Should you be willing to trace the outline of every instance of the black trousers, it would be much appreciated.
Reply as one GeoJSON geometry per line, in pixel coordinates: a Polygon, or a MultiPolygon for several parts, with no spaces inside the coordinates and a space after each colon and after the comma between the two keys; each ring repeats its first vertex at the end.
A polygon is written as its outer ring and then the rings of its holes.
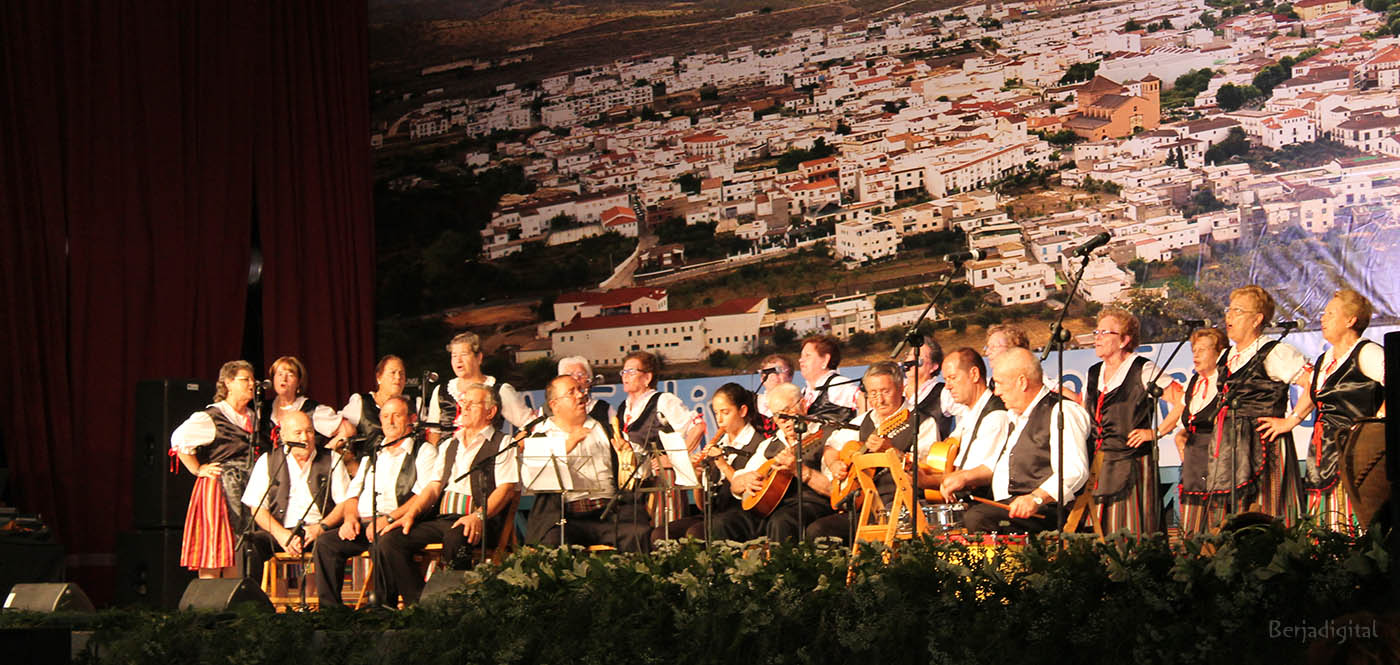
{"type": "Polygon", "coordinates": [[[562,534],[558,521],[544,529],[537,543],[550,548],[560,546],[562,537],[570,545],[605,545],[629,552],[649,552],[651,528],[649,524],[601,518],[602,509],[582,513],[568,514],[562,534]]]}
{"type": "Polygon", "coordinates": [[[832,515],[833,511],[830,506],[829,498],[809,490],[805,491],[802,506],[802,519],[799,524],[797,512],[798,504],[794,490],[791,494],[785,497],[779,505],[760,525],[760,534],[775,542],[796,540],[803,535],[806,528],[815,521],[832,515]]]}
{"type": "MultiPolygon", "coordinates": [[[[355,539],[346,541],[340,537],[338,529],[332,529],[320,535],[315,542],[314,550],[315,574],[319,602],[322,607],[333,605],[343,605],[341,590],[348,558],[358,555],[370,547],[366,534],[371,525],[370,520],[361,520],[361,530],[355,539]]],[[[373,572],[375,588],[383,590],[383,566],[376,565],[373,572]]]]}
{"type": "Polygon", "coordinates": [[[1042,506],[1036,514],[1029,518],[1011,518],[1006,510],[1000,507],[983,504],[968,506],[963,515],[963,526],[971,533],[1035,533],[1056,529],[1057,514],[1053,503],[1042,506]]]}
{"type": "MultiPolygon", "coordinates": [[[[394,607],[401,596],[406,605],[417,603],[425,584],[422,575],[413,559],[414,555],[430,544],[439,543],[443,544],[443,559],[447,566],[455,568],[468,564],[479,555],[481,543],[470,544],[460,527],[452,528],[461,515],[450,515],[416,523],[406,535],[401,529],[394,529],[382,535],[376,570],[383,569],[384,576],[376,575],[376,583],[383,579],[378,596],[384,604],[394,607]]],[[[484,527],[486,546],[488,551],[498,544],[502,523],[499,516],[488,521],[484,527]]]]}
{"type": "MultiPolygon", "coordinates": [[[[742,542],[758,537],[762,516],[753,511],[747,511],[737,504],[725,510],[716,512],[711,522],[711,530],[710,539],[715,540],[730,540],[742,542]]],[[[669,537],[675,541],[687,536],[699,539],[705,539],[705,520],[703,514],[672,521],[669,525],[669,537]]],[[[651,541],[656,542],[666,538],[666,530],[659,527],[651,531],[651,541]]]]}
{"type": "Polygon", "coordinates": [[[285,551],[272,535],[272,534],[259,528],[249,535],[244,547],[243,557],[247,564],[246,575],[256,583],[261,582],[265,564],[277,553],[285,551]]]}

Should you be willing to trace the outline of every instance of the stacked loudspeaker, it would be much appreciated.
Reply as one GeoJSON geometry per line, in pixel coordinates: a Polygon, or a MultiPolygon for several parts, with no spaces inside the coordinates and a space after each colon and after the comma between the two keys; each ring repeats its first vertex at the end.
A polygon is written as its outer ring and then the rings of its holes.
{"type": "Polygon", "coordinates": [[[171,432],[193,413],[204,408],[213,398],[213,385],[207,381],[163,379],[137,383],[135,405],[133,460],[133,531],[119,534],[117,546],[117,568],[116,603],[123,605],[141,605],[153,608],[174,609],[193,573],[178,566],[184,518],[195,478],[169,455],[171,432]],[[175,473],[171,472],[171,461],[175,461],[175,473]]]}

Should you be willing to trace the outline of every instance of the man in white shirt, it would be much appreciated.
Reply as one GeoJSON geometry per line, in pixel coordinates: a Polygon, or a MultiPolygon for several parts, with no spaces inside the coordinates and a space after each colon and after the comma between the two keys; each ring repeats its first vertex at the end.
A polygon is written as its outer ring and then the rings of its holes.
{"type": "MultiPolygon", "coordinates": [[[[946,383],[946,391],[963,410],[952,436],[960,441],[959,449],[952,461],[954,470],[973,469],[983,466],[993,468],[1005,442],[1009,426],[1009,414],[1001,400],[987,386],[987,368],[981,356],[971,348],[964,347],[949,353],[943,366],[943,373],[946,383]]],[[[921,465],[919,481],[921,487],[938,488],[945,477],[936,471],[930,472],[927,467],[921,465]]]]}
{"type": "Polygon", "coordinates": [[[466,567],[482,544],[489,550],[497,545],[503,529],[513,528],[513,515],[507,514],[506,508],[517,494],[516,465],[513,452],[504,434],[491,425],[499,409],[492,391],[482,384],[468,384],[463,391],[463,399],[459,402],[461,427],[449,440],[441,444],[427,484],[414,498],[406,513],[391,524],[381,540],[378,564],[386,573],[389,583],[381,588],[380,598],[392,607],[401,594],[406,605],[416,603],[425,584],[412,556],[430,543],[443,543],[443,561],[452,568],[466,567]],[[416,516],[435,514],[434,518],[418,523],[416,516]]]}
{"type": "MultiPolygon", "coordinates": [[[[436,459],[436,447],[413,437],[408,421],[409,409],[406,399],[396,395],[382,405],[380,416],[386,447],[360,460],[359,471],[351,482],[347,498],[341,508],[320,525],[325,530],[315,542],[315,571],[318,595],[322,607],[342,604],[341,589],[347,559],[368,549],[377,536],[384,533],[392,522],[402,517],[415,507],[414,497],[428,486],[436,459]]],[[[376,566],[375,583],[381,590],[388,582],[382,566],[376,566]]]]}
{"type": "Polygon", "coordinates": [[[312,421],[307,413],[297,410],[286,413],[281,420],[281,447],[259,456],[241,500],[253,513],[253,518],[259,529],[250,535],[249,572],[256,577],[261,575],[264,563],[280,550],[301,556],[306,543],[313,543],[322,533],[321,523],[347,496],[350,477],[336,455],[316,449],[312,421]]]}
{"type": "Polygon", "coordinates": [[[964,514],[964,526],[971,532],[1008,531],[1036,532],[1058,528],[1055,508],[1062,476],[1066,501],[1082,488],[1088,477],[1086,440],[1089,424],[1088,414],[1079,406],[1045,389],[1041,367],[1029,350],[1012,347],[992,358],[993,374],[998,377],[995,390],[1012,414],[1007,442],[992,466],[983,465],[947,475],[939,489],[945,495],[967,488],[990,484],[993,500],[1007,504],[1006,508],[981,504],[970,507],[964,514]],[[1063,450],[1064,469],[1060,467],[1061,438],[1055,421],[1063,413],[1064,441],[1070,442],[1063,450]]]}
{"type": "Polygon", "coordinates": [[[557,376],[546,387],[546,399],[553,415],[536,428],[536,433],[523,440],[521,482],[527,492],[533,479],[540,477],[550,478],[555,472],[548,458],[552,456],[558,460],[574,488],[563,492],[565,522],[561,528],[557,502],[553,510],[533,509],[526,530],[526,543],[549,546],[570,545],[609,545],[625,551],[645,551],[649,545],[650,524],[604,518],[603,512],[615,492],[616,481],[611,468],[611,445],[600,424],[588,416],[586,410],[587,396],[572,376],[557,376]]]}

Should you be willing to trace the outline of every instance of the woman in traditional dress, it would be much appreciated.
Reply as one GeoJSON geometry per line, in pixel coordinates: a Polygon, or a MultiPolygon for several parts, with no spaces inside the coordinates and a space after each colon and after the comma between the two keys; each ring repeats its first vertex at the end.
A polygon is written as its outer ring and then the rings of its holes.
{"type": "Polygon", "coordinates": [[[200,578],[237,577],[235,535],[242,530],[250,516],[241,499],[247,484],[249,467],[253,458],[252,432],[254,421],[253,411],[249,407],[255,392],[253,366],[244,360],[226,362],[220,369],[213,404],[193,414],[171,434],[172,451],[189,471],[197,477],[188,508],[182,541],[181,566],[198,570],[200,578]]]}

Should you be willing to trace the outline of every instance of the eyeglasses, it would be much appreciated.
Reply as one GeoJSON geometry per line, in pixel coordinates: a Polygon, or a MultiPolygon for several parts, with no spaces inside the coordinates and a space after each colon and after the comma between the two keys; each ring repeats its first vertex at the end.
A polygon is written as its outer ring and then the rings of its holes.
{"type": "Polygon", "coordinates": [[[461,402],[462,409],[465,410],[473,408],[485,408],[486,404],[485,402],[477,401],[467,401],[465,402],[461,402]]]}
{"type": "Polygon", "coordinates": [[[1250,310],[1242,308],[1231,306],[1233,307],[1227,307],[1225,311],[1225,315],[1238,314],[1247,314],[1260,313],[1255,310],[1250,310]]]}
{"type": "Polygon", "coordinates": [[[1117,331],[1107,330],[1094,330],[1093,333],[1096,336],[1120,335],[1123,334],[1117,331]]]}
{"type": "Polygon", "coordinates": [[[635,374],[643,372],[641,369],[633,368],[626,368],[619,371],[620,376],[626,377],[635,374]]]}

